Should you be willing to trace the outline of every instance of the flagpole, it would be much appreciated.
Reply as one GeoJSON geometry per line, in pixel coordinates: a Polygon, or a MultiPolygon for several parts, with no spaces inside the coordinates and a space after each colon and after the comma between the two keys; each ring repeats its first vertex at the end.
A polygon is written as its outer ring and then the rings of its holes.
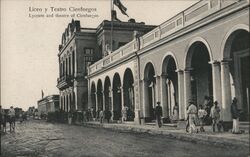
{"type": "Polygon", "coordinates": [[[112,54],[113,48],[113,18],[112,11],[114,10],[113,5],[113,0],[111,0],[111,39],[110,43],[111,41],[110,46],[110,50],[112,54]]]}

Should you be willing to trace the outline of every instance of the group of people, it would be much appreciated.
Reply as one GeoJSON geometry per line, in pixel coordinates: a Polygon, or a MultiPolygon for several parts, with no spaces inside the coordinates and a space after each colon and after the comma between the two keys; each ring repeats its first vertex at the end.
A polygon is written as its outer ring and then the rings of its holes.
{"type": "Polygon", "coordinates": [[[1,132],[4,131],[2,132],[6,132],[6,125],[8,121],[10,125],[10,133],[13,129],[14,132],[15,128],[15,111],[12,105],[6,114],[5,112],[0,105],[0,118],[1,132]]]}
{"type": "MultiPolygon", "coordinates": [[[[197,108],[193,101],[189,101],[189,105],[187,108],[187,120],[186,131],[191,133],[195,132],[199,132],[199,129],[195,126],[199,125],[200,127],[200,132],[205,132],[204,125],[208,123],[211,118],[213,132],[215,132],[217,127],[218,132],[220,132],[223,127],[222,125],[222,121],[220,117],[221,111],[220,107],[218,106],[218,102],[216,101],[214,101],[212,107],[210,104],[211,101],[205,97],[206,98],[205,101],[204,106],[201,105],[200,104],[198,110],[197,108]]],[[[232,133],[236,134],[240,133],[239,127],[239,123],[240,111],[237,107],[237,100],[235,97],[232,101],[231,108],[231,113],[233,121],[232,133]]]]}
{"type": "Polygon", "coordinates": [[[100,123],[103,123],[104,119],[106,119],[108,123],[109,123],[112,116],[112,114],[110,110],[103,110],[105,111],[101,110],[99,112],[99,117],[100,123]]]}
{"type": "MultiPolygon", "coordinates": [[[[104,122],[105,119],[109,124],[112,116],[112,112],[109,110],[104,110],[98,109],[96,112],[93,107],[83,112],[83,121],[86,122],[94,120],[95,121],[99,120],[101,124],[102,123],[104,122]]],[[[134,115],[132,111],[126,106],[122,109],[122,110],[120,114],[122,122],[123,121],[128,121],[134,118],[134,115]]],[[[120,115],[115,115],[117,116],[119,116],[120,115]]],[[[115,110],[114,113],[115,114],[115,110]]]]}

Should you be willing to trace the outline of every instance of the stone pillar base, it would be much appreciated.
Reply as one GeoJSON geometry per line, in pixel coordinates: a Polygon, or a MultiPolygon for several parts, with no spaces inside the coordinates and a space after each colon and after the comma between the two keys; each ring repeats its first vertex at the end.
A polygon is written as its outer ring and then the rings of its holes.
{"type": "Polygon", "coordinates": [[[162,118],[163,122],[164,123],[171,123],[171,121],[169,117],[164,117],[162,118]]]}
{"type": "Polygon", "coordinates": [[[141,125],[140,118],[140,110],[135,110],[135,112],[134,123],[139,125],[140,123],[141,125]]]}

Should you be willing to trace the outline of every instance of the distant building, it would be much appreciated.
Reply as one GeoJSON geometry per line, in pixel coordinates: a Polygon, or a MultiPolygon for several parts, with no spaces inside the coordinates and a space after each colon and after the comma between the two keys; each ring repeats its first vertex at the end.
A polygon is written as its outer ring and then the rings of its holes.
{"type": "Polygon", "coordinates": [[[46,115],[50,112],[54,112],[59,110],[59,95],[51,95],[47,96],[38,101],[38,116],[40,116],[42,114],[46,114],[46,115]]]}
{"type": "MultiPolygon", "coordinates": [[[[70,22],[62,35],[61,45],[60,43],[59,47],[59,51],[58,55],[59,61],[59,77],[57,81],[57,86],[60,92],[60,108],[65,111],[86,110],[88,107],[88,82],[86,78],[87,74],[87,69],[88,65],[92,64],[110,54],[111,51],[117,49],[126,44],[134,38],[134,34],[135,30],[139,34],[144,34],[149,31],[156,27],[154,26],[150,26],[143,23],[136,23],[133,19],[128,22],[111,22],[106,20],[101,23],[97,28],[81,28],[80,21],[74,21],[70,22]]],[[[105,62],[112,62],[109,60],[105,60],[105,62]]],[[[114,56],[113,55],[114,59],[119,56],[114,56]]]]}

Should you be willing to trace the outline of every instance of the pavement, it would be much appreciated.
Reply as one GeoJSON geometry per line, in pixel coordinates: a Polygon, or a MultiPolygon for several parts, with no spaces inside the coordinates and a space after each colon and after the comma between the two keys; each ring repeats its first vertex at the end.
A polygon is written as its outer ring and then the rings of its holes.
{"type": "MultiPolygon", "coordinates": [[[[175,132],[177,128],[165,126],[158,130],[154,125],[139,126],[135,126],[132,124],[105,124],[101,125],[97,122],[92,122],[84,124],[85,126],[72,125],[55,123],[50,123],[40,120],[31,120],[21,123],[17,123],[15,132],[8,132],[4,134],[1,134],[1,157],[155,157],[192,157],[196,156],[203,157],[245,157],[249,156],[249,147],[237,147],[196,143],[197,139],[191,142],[189,137],[187,141],[174,138],[175,133],[170,133],[170,131],[175,132]],[[146,133],[142,133],[143,130],[146,133]],[[160,135],[159,131],[162,132],[160,135]]],[[[180,130],[180,135],[185,134],[180,130]]],[[[198,136],[196,135],[191,135],[187,134],[187,136],[198,136]]]]}
{"type": "Polygon", "coordinates": [[[103,128],[112,130],[116,130],[126,132],[146,133],[156,135],[163,135],[172,138],[191,142],[204,144],[221,145],[237,147],[244,147],[249,148],[249,133],[235,134],[230,133],[232,132],[215,132],[215,133],[211,131],[211,126],[205,126],[205,130],[207,130],[206,132],[192,133],[188,133],[183,129],[179,129],[175,127],[164,125],[163,127],[159,128],[155,125],[151,124],[140,125],[136,125],[132,123],[105,123],[101,124],[97,121],[91,121],[83,124],[80,124],[88,127],[103,128]]]}

